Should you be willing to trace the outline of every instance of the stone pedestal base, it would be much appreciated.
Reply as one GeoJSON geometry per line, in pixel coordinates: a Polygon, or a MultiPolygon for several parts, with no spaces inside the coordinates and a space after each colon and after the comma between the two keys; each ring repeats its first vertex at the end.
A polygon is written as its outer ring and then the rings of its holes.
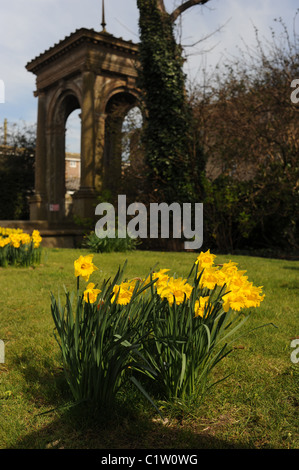
{"type": "Polygon", "coordinates": [[[37,193],[31,197],[29,201],[30,207],[30,220],[47,220],[47,206],[44,200],[43,194],[37,193]]]}
{"type": "Polygon", "coordinates": [[[95,218],[95,208],[97,203],[96,198],[97,194],[95,190],[91,188],[80,188],[73,196],[73,214],[83,219],[88,218],[94,220],[95,218]]]}

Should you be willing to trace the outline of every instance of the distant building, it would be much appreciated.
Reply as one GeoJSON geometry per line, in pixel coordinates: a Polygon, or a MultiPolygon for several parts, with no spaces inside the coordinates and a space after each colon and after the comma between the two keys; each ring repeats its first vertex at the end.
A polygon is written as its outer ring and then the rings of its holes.
{"type": "Polygon", "coordinates": [[[80,154],[74,153],[66,153],[65,160],[65,179],[66,191],[68,194],[72,194],[80,188],[80,177],[81,161],[80,154]]]}

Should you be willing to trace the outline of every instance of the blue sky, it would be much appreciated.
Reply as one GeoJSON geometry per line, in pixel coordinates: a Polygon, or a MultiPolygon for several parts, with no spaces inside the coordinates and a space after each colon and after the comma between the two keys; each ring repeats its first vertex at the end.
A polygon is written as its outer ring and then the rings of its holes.
{"type": "MultiPolygon", "coordinates": [[[[5,83],[5,103],[0,103],[0,128],[5,118],[11,123],[25,122],[31,124],[36,123],[37,100],[33,95],[35,88],[35,76],[25,70],[25,64],[79,28],[83,27],[101,30],[101,0],[38,0],[2,0],[0,10],[0,79],[5,83]]],[[[211,0],[204,7],[196,6],[189,10],[181,17],[180,32],[182,44],[191,44],[223,26],[220,32],[216,33],[208,40],[192,48],[185,48],[187,56],[186,71],[189,78],[193,80],[199,80],[203,66],[212,67],[220,61],[224,61],[225,56],[236,55],[238,46],[255,44],[254,26],[259,30],[260,36],[271,39],[270,27],[275,26],[274,18],[281,18],[292,32],[293,20],[298,4],[295,0],[222,0],[211,0]],[[208,54],[202,52],[210,49],[208,54]]],[[[113,35],[138,42],[138,11],[135,0],[105,0],[107,30],[113,35]]],[[[164,0],[169,12],[181,2],[177,0],[164,0]]],[[[77,151],[77,145],[74,131],[73,144],[69,143],[68,151],[77,151]]],[[[299,14],[297,20],[297,30],[299,30],[299,14]]]]}

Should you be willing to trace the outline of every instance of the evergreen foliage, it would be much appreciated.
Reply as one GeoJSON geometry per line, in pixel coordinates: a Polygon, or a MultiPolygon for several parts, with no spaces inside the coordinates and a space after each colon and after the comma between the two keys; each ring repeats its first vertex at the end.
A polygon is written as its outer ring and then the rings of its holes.
{"type": "Polygon", "coordinates": [[[29,128],[19,129],[15,130],[13,127],[12,134],[8,136],[8,145],[0,147],[0,186],[1,190],[0,207],[0,220],[25,220],[29,219],[29,196],[33,193],[34,187],[34,168],[35,134],[29,128]]]}

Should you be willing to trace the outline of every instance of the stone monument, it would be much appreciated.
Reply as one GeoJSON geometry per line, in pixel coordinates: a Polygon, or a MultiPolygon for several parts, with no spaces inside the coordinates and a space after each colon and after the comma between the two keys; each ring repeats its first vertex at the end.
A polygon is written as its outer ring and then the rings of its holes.
{"type": "Polygon", "coordinates": [[[65,127],[68,116],[76,109],[81,109],[81,154],[80,185],[73,195],[71,214],[83,219],[94,217],[96,198],[103,188],[117,190],[117,182],[121,172],[121,152],[119,143],[120,135],[115,129],[120,130],[125,113],[139,104],[140,93],[136,86],[138,59],[138,45],[132,42],[117,38],[107,32],[106,28],[103,4],[102,30],[99,32],[92,29],[80,28],[28,63],[25,68],[36,76],[36,89],[34,93],[38,100],[36,157],[35,172],[35,192],[30,201],[30,220],[46,223],[48,229],[65,227],[72,222],[66,211],[65,158],[65,127]],[[113,111],[118,105],[122,105],[123,115],[115,117],[113,111]]]}

